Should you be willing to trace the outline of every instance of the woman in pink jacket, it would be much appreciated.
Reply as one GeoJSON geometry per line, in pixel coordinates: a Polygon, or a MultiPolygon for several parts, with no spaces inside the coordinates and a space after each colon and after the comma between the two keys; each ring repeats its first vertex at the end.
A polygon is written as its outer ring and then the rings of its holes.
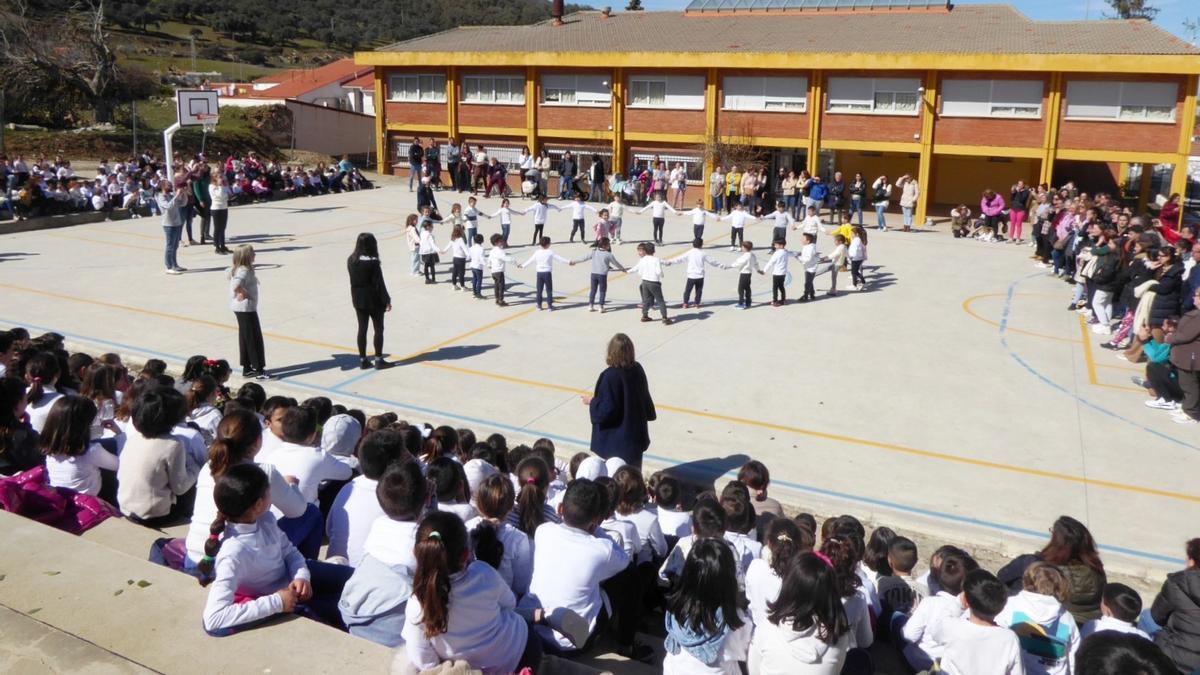
{"type": "Polygon", "coordinates": [[[990,228],[997,235],[1001,233],[1000,225],[1002,221],[1002,212],[1005,206],[1005,202],[999,194],[989,188],[983,192],[980,204],[980,208],[985,220],[985,226],[990,228]]]}

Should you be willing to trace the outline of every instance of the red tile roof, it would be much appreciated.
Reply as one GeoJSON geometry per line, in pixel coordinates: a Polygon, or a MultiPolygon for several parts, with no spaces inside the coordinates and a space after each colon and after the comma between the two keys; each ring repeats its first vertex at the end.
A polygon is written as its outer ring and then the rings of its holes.
{"type": "Polygon", "coordinates": [[[247,92],[247,96],[252,98],[279,99],[295,98],[317,89],[336,83],[344,83],[373,72],[373,67],[356,65],[352,58],[343,58],[315,69],[295,69],[267,76],[254,81],[255,84],[277,83],[270,88],[247,92]]]}
{"type": "Polygon", "coordinates": [[[348,82],[344,82],[342,86],[348,88],[353,88],[370,89],[374,87],[374,75],[372,70],[367,73],[348,82]]]}

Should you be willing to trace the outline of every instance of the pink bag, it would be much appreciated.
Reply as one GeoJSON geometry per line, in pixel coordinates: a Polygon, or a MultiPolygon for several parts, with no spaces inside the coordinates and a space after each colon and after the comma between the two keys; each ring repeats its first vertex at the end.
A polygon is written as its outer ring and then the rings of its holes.
{"type": "Polygon", "coordinates": [[[118,513],[115,508],[99,498],[81,494],[65,488],[56,488],[49,486],[45,468],[40,466],[10,477],[0,479],[0,510],[11,512],[74,534],[79,535],[118,513]]]}

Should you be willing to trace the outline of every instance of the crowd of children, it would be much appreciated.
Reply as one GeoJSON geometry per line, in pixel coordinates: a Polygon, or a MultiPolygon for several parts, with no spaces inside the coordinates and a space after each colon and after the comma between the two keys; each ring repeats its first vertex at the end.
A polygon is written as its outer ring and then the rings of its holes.
{"type": "Polygon", "coordinates": [[[565,462],[550,439],[512,446],[498,433],[481,440],[472,429],[409,423],[390,413],[369,416],[319,397],[301,401],[268,393],[252,381],[231,392],[228,363],[194,356],[178,382],[154,359],[133,375],[117,355],[67,354],[61,336],[14,329],[0,334],[0,473],[9,475],[43,466],[51,485],[107,498],[130,520],[153,527],[190,521],[187,537],[162,544],[161,558],[209,587],[202,626],[215,637],[246,630],[281,614],[296,613],[391,647],[401,646],[417,670],[456,660],[485,673],[537,672],[545,653],[569,658],[609,646],[627,658],[651,662],[658,651],[645,642],[661,640],[664,673],[875,673],[874,661],[888,650],[912,671],[980,675],[1190,672],[1200,665],[1200,538],[1187,543],[1188,569],[1170,575],[1148,612],[1132,588],[1108,581],[1095,542],[1083,524],[1065,515],[1054,522],[1048,544],[991,574],[955,545],[937,548],[920,576],[917,544],[885,526],[870,532],[854,516],[789,515],[771,495],[768,467],[751,460],[729,482],[706,486],[579,451],[565,462]],[[1102,670],[1114,649],[1137,656],[1129,670],[1102,670]]]}

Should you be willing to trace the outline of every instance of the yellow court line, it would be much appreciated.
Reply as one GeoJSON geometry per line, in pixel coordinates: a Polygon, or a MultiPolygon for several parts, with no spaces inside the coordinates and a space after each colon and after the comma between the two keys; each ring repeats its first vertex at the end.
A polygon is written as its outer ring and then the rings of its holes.
{"type": "Polygon", "coordinates": [[[1078,315],[1082,343],[1087,371],[1090,383],[1094,385],[1098,384],[1096,372],[1096,366],[1090,343],[1089,331],[1084,315],[1078,315]]]}
{"type": "MultiPolygon", "coordinates": [[[[974,302],[980,299],[988,297],[1003,297],[1007,295],[1003,293],[985,293],[969,297],[963,301],[962,306],[963,311],[973,318],[993,326],[999,327],[1000,323],[982,316],[973,311],[972,306],[974,302]]],[[[1072,343],[1078,343],[1078,340],[1034,332],[1012,327],[1013,326],[1009,325],[1004,329],[1008,332],[1051,340],[1072,343]]]]}
{"type": "Polygon", "coordinates": [[[1144,372],[1144,369],[1132,366],[1113,365],[1101,363],[1095,364],[1099,368],[1104,368],[1117,370],[1121,370],[1129,372],[1144,372]]]}

